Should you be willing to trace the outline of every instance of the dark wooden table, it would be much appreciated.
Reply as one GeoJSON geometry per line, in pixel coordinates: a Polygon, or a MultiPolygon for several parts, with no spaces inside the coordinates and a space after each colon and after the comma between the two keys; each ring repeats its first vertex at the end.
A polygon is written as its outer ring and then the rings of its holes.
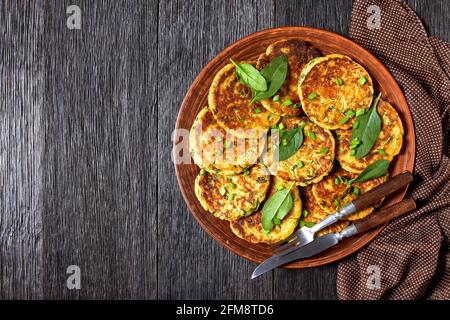
{"type": "MultiPolygon", "coordinates": [[[[336,265],[306,270],[277,270],[254,281],[248,280],[254,265],[220,247],[205,234],[190,215],[178,190],[170,157],[172,132],[180,103],[191,82],[204,65],[222,49],[245,35],[274,26],[303,25],[323,28],[346,35],[352,1],[309,0],[305,1],[83,1],[25,1],[7,0],[0,3],[0,298],[119,298],[174,299],[178,298],[239,299],[335,299],[336,265]],[[72,4],[79,5],[82,15],[82,30],[68,30],[66,8],[72,4]],[[81,272],[81,290],[69,290],[66,286],[68,265],[79,265],[81,272]]],[[[431,35],[450,41],[449,21],[450,5],[449,1],[418,1],[408,1],[428,26],[431,35]]]]}

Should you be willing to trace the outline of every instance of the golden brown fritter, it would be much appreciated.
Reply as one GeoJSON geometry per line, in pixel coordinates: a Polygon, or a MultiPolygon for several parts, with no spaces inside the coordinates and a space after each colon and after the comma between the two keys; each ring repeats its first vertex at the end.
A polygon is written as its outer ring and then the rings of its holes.
{"type": "Polygon", "coordinates": [[[274,113],[282,116],[293,115],[297,115],[301,113],[301,105],[298,90],[298,83],[300,72],[307,63],[312,59],[320,56],[320,52],[306,43],[295,39],[285,39],[276,42],[268,46],[265,53],[261,54],[258,59],[256,67],[259,70],[263,69],[271,60],[281,55],[286,55],[288,62],[288,70],[286,76],[285,82],[274,96],[277,96],[276,101],[272,98],[264,99],[260,101],[265,108],[274,113]]]}
{"type": "Polygon", "coordinates": [[[267,169],[262,164],[258,164],[250,168],[248,174],[242,174],[231,176],[216,175],[203,171],[197,177],[195,183],[195,192],[198,199],[205,210],[210,212],[220,219],[224,220],[233,221],[250,214],[257,210],[261,202],[265,199],[266,193],[270,184],[270,177],[267,173],[267,169]]]}
{"type": "Polygon", "coordinates": [[[337,142],[337,154],[336,156],[341,166],[348,171],[358,173],[364,170],[369,165],[377,160],[384,159],[391,161],[401,150],[404,132],[401,120],[398,114],[392,106],[387,102],[383,100],[380,100],[377,106],[377,111],[382,120],[381,130],[377,140],[371,150],[367,155],[360,159],[350,155],[350,146],[352,134],[351,130],[336,130],[337,142]]]}
{"type": "MultiPolygon", "coordinates": [[[[252,243],[263,243],[272,244],[285,239],[296,229],[302,209],[302,204],[297,187],[293,186],[290,192],[294,200],[292,209],[283,219],[279,225],[275,225],[273,229],[268,233],[263,230],[261,223],[261,210],[258,211],[251,215],[230,223],[230,226],[233,233],[242,239],[252,243]]],[[[288,188],[292,182],[285,181],[274,176],[267,198],[268,198],[277,191],[279,186],[283,186],[284,188],[288,188]]]]}
{"type": "Polygon", "coordinates": [[[211,173],[215,173],[227,175],[232,175],[241,173],[247,168],[257,162],[264,148],[265,142],[264,138],[257,138],[253,139],[236,137],[226,132],[222,127],[218,125],[210,110],[205,106],[197,116],[191,129],[189,141],[190,145],[190,150],[195,163],[201,168],[206,170],[211,173]]]}
{"type": "Polygon", "coordinates": [[[325,56],[313,59],[301,72],[299,83],[299,91],[303,109],[310,120],[323,127],[330,130],[339,129],[346,129],[351,127],[355,117],[348,117],[348,112],[355,114],[357,110],[362,109],[366,110],[370,108],[374,91],[371,77],[363,67],[347,56],[335,54],[325,56]]]}
{"type": "Polygon", "coordinates": [[[210,88],[208,98],[209,106],[218,124],[224,128],[228,132],[238,137],[245,138],[254,138],[265,134],[270,127],[278,122],[280,117],[270,112],[262,106],[259,102],[255,102],[251,105],[249,105],[252,95],[251,90],[237,80],[235,73],[235,68],[233,64],[228,64],[217,73],[210,88]]]}
{"type": "Polygon", "coordinates": [[[286,129],[291,129],[305,124],[303,128],[303,143],[296,153],[286,160],[276,161],[276,154],[273,152],[274,146],[278,144],[274,135],[270,138],[267,144],[267,151],[263,156],[263,161],[272,173],[283,179],[291,181],[295,181],[298,186],[305,186],[309,184],[318,182],[332,170],[335,153],[335,143],[334,138],[331,132],[311,122],[305,117],[284,117],[281,122],[286,129]]]}

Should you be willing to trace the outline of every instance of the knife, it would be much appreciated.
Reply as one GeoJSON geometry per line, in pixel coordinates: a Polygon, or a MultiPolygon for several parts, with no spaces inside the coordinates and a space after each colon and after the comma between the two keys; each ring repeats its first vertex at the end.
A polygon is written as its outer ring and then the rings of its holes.
{"type": "Polygon", "coordinates": [[[304,246],[274,256],[266,260],[255,269],[252,275],[252,279],[253,279],[273,269],[296,260],[310,257],[336,245],[344,239],[357,234],[363,233],[409,212],[413,211],[416,207],[415,201],[410,197],[398,203],[382,209],[360,221],[355,222],[341,232],[327,234],[317,238],[304,246]]]}

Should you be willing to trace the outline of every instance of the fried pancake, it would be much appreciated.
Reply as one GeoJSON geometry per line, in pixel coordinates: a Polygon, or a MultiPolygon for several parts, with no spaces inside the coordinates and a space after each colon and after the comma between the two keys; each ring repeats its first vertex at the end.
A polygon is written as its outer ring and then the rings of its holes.
{"type": "Polygon", "coordinates": [[[195,192],[198,199],[205,210],[210,212],[220,219],[224,220],[233,221],[250,214],[257,210],[260,204],[264,199],[270,183],[270,178],[265,167],[261,163],[250,168],[249,173],[231,176],[216,175],[203,171],[197,176],[195,183],[195,192]]]}
{"type": "Polygon", "coordinates": [[[401,150],[404,132],[401,120],[398,114],[392,106],[387,102],[383,100],[380,100],[377,106],[377,111],[382,120],[381,130],[379,136],[370,152],[364,157],[360,159],[350,155],[350,146],[352,134],[351,130],[336,130],[337,140],[337,158],[341,166],[348,171],[358,173],[364,170],[369,165],[375,161],[380,159],[384,159],[391,161],[401,150]]]}
{"type": "Polygon", "coordinates": [[[274,146],[278,144],[276,136],[271,136],[267,144],[267,152],[263,154],[263,161],[272,173],[285,180],[291,181],[295,181],[298,186],[305,186],[309,184],[318,182],[332,170],[335,153],[335,143],[334,138],[331,132],[311,122],[305,117],[287,117],[282,119],[282,123],[286,129],[296,128],[303,123],[306,123],[303,129],[303,143],[296,153],[286,160],[276,161],[274,150],[274,146]]]}
{"type": "MultiPolygon", "coordinates": [[[[320,182],[313,185],[312,190],[316,203],[328,214],[334,213],[346,204],[357,198],[360,195],[379,185],[387,180],[387,175],[382,177],[370,180],[360,183],[353,183],[349,186],[341,180],[348,180],[356,178],[359,175],[347,171],[341,168],[338,168],[320,182]],[[355,194],[355,188],[357,188],[359,195],[355,194]]],[[[374,207],[369,207],[346,218],[351,221],[362,219],[374,211],[374,207]]],[[[379,204],[381,204],[382,199],[379,204]]]]}
{"type": "MultiPolygon", "coordinates": [[[[322,210],[322,209],[316,202],[312,190],[312,185],[300,189],[303,208],[302,216],[302,220],[306,223],[312,223],[316,224],[326,218],[329,214],[322,210]]],[[[348,221],[339,221],[334,224],[325,228],[318,232],[317,232],[316,236],[324,235],[330,233],[340,232],[350,224],[348,221]]]]}
{"type": "Polygon", "coordinates": [[[372,100],[374,91],[371,77],[363,67],[347,56],[336,54],[331,54],[324,57],[315,58],[309,62],[301,72],[299,82],[299,92],[302,105],[304,111],[311,121],[327,129],[347,129],[352,126],[355,117],[347,117],[346,112],[355,113],[360,109],[366,110],[370,107],[372,100]]]}
{"type": "MultiPolygon", "coordinates": [[[[300,215],[301,215],[302,205],[297,187],[293,186],[291,192],[294,202],[291,210],[284,218],[279,225],[275,225],[271,231],[267,233],[263,230],[261,223],[261,210],[251,215],[230,223],[230,226],[233,233],[242,239],[252,243],[263,243],[272,244],[285,239],[296,229],[300,215]]],[[[267,199],[276,192],[279,186],[286,188],[290,187],[291,182],[285,181],[279,178],[274,177],[268,193],[267,199]]]]}
{"type": "Polygon", "coordinates": [[[237,80],[235,72],[235,68],[233,64],[228,64],[217,73],[210,88],[208,98],[209,106],[218,124],[223,127],[226,131],[240,138],[253,138],[261,136],[266,133],[268,129],[279,121],[279,116],[270,112],[262,106],[259,102],[254,102],[250,107],[249,105],[252,95],[251,90],[237,80]]]}
{"type": "Polygon", "coordinates": [[[301,111],[301,105],[298,92],[298,83],[300,70],[312,59],[320,56],[320,52],[306,43],[295,39],[284,39],[276,42],[267,47],[266,52],[260,55],[257,61],[256,68],[259,70],[263,69],[270,61],[280,55],[285,55],[288,60],[288,69],[284,83],[275,95],[279,97],[273,101],[273,98],[264,99],[260,101],[263,106],[271,112],[282,116],[293,115],[298,115],[301,111]]]}
{"type": "Polygon", "coordinates": [[[246,138],[239,138],[227,133],[222,127],[218,125],[209,108],[205,107],[200,111],[195,120],[191,129],[189,139],[190,149],[194,162],[201,168],[206,170],[211,173],[216,174],[233,175],[241,173],[250,166],[256,163],[261,154],[264,149],[265,139],[261,138],[250,139],[246,138]]]}

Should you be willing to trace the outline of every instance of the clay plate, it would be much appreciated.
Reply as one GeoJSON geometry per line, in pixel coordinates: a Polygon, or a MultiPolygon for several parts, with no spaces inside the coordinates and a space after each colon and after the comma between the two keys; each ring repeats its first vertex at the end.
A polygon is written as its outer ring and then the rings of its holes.
{"type": "MultiPolygon", "coordinates": [[[[405,130],[403,146],[400,154],[395,158],[390,167],[390,175],[392,176],[407,170],[412,172],[413,168],[415,152],[415,145],[413,121],[405,98],[399,86],[389,71],[370,53],[357,44],[346,38],[334,33],[319,29],[306,27],[284,27],[264,30],[250,35],[240,40],[223,50],[203,68],[190,87],[181,105],[176,124],[176,128],[190,129],[195,118],[200,109],[207,105],[207,98],[209,87],[216,72],[229,62],[230,57],[236,60],[252,60],[265,50],[268,45],[278,40],[286,38],[295,38],[309,43],[320,50],[323,54],[338,53],[348,55],[365,67],[372,77],[376,92],[382,92],[382,97],[391,103],[397,110],[402,120],[405,130]]],[[[252,244],[240,239],[231,232],[229,224],[216,218],[211,214],[203,210],[194,193],[194,181],[199,169],[195,164],[175,164],[175,170],[178,183],[186,204],[194,217],[205,231],[220,244],[238,255],[254,262],[260,263],[271,256],[271,252],[268,246],[264,244],[252,244]]],[[[297,268],[312,267],[326,264],[336,261],[353,253],[365,245],[380,233],[383,226],[362,235],[356,236],[312,258],[296,261],[284,266],[286,268],[297,268]]],[[[405,188],[384,200],[383,206],[393,204],[402,200],[406,192],[405,188]]],[[[175,139],[174,145],[178,143],[180,139],[175,139]]]]}

